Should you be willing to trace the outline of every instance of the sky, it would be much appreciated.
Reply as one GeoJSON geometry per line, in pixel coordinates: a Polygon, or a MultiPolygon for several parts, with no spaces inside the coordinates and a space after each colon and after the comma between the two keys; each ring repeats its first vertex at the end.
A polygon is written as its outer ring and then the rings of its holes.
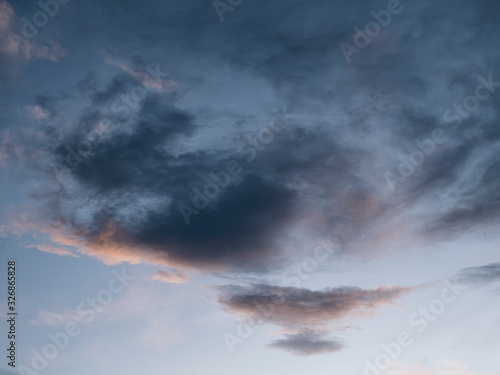
{"type": "Polygon", "coordinates": [[[500,31],[500,4],[487,0],[432,1],[428,0],[351,1],[327,0],[214,0],[154,1],[0,0],[0,274],[1,342],[8,353],[8,261],[16,262],[16,312],[15,367],[7,357],[0,361],[0,372],[25,375],[175,373],[181,375],[208,374],[499,375],[500,265],[498,224],[500,217],[500,52],[497,39],[500,31]]]}

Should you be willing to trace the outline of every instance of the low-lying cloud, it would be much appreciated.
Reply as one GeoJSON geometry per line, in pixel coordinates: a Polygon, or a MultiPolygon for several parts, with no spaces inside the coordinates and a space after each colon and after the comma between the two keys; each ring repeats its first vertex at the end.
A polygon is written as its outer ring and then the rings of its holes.
{"type": "Polygon", "coordinates": [[[266,323],[276,325],[295,332],[270,344],[275,347],[287,350],[300,355],[307,355],[340,350],[344,346],[339,341],[326,338],[329,331],[343,319],[350,319],[374,314],[379,306],[385,304],[393,304],[395,300],[410,292],[413,288],[397,287],[384,287],[369,289],[365,289],[354,287],[344,287],[334,288],[317,291],[301,288],[282,287],[266,285],[255,285],[251,287],[229,286],[219,287],[219,303],[232,312],[238,314],[265,321],[266,323]]]}

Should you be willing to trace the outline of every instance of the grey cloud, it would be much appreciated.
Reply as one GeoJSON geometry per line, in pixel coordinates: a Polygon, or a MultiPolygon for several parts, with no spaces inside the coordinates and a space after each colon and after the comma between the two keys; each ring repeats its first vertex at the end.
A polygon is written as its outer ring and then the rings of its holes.
{"type": "Polygon", "coordinates": [[[220,303],[235,312],[253,315],[258,314],[262,311],[268,311],[268,321],[283,326],[315,325],[340,319],[355,311],[362,313],[371,313],[378,305],[390,303],[409,292],[411,288],[397,287],[389,287],[375,288],[370,290],[353,287],[342,287],[317,291],[313,291],[306,289],[265,285],[256,285],[251,288],[232,286],[221,287],[220,303]]]}
{"type": "Polygon", "coordinates": [[[301,332],[301,333],[285,335],[285,338],[276,340],[269,345],[271,347],[288,351],[296,355],[303,356],[335,352],[343,349],[344,345],[341,341],[333,339],[329,339],[327,335],[320,333],[310,331],[301,332]]]}
{"type": "Polygon", "coordinates": [[[290,351],[298,355],[310,355],[341,350],[344,346],[340,341],[328,338],[328,331],[332,330],[333,324],[345,319],[369,315],[374,313],[379,305],[392,303],[397,299],[410,292],[413,288],[397,287],[384,287],[369,289],[364,289],[353,287],[341,287],[315,291],[302,288],[282,287],[267,285],[255,285],[251,287],[229,286],[218,287],[220,293],[219,303],[234,313],[250,317],[259,321],[284,327],[286,330],[299,331],[298,333],[288,334],[283,338],[273,342],[270,346],[290,351]]]}
{"type": "Polygon", "coordinates": [[[495,263],[477,267],[471,267],[460,270],[457,276],[458,282],[468,284],[475,286],[483,286],[500,281],[500,263],[495,263]]]}

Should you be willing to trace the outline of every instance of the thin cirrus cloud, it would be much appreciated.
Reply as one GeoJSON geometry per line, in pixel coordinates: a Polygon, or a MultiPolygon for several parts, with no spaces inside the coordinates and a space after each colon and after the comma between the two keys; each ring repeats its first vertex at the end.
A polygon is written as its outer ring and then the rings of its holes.
{"type": "Polygon", "coordinates": [[[156,274],[153,277],[153,279],[161,282],[179,284],[186,283],[190,280],[189,279],[186,275],[178,272],[169,272],[161,270],[158,270],[156,274]]]}
{"type": "Polygon", "coordinates": [[[29,248],[35,248],[43,252],[56,255],[62,256],[79,257],[77,254],[75,254],[69,250],[61,247],[55,247],[47,245],[38,244],[36,245],[30,245],[26,247],[29,248]]]}
{"type": "Polygon", "coordinates": [[[308,356],[318,354],[335,352],[341,350],[345,347],[342,341],[328,338],[326,334],[307,330],[296,334],[287,334],[284,338],[273,341],[269,346],[271,347],[288,351],[296,355],[303,356],[308,356]]]}

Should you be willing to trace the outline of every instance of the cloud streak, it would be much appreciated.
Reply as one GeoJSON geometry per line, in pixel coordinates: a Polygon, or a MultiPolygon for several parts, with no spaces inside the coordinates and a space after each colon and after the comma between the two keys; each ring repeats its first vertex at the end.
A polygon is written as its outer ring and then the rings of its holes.
{"type": "Polygon", "coordinates": [[[306,331],[301,333],[295,334],[285,335],[285,338],[276,340],[271,343],[270,346],[271,347],[288,351],[296,355],[303,356],[335,352],[343,349],[344,347],[343,342],[327,338],[324,334],[306,331]]]}
{"type": "Polygon", "coordinates": [[[500,282],[500,263],[494,263],[490,264],[476,267],[471,267],[460,270],[457,275],[457,280],[461,283],[469,284],[475,286],[485,286],[493,283],[500,282]]]}
{"type": "Polygon", "coordinates": [[[189,280],[187,276],[181,273],[175,272],[170,272],[159,270],[158,270],[156,274],[153,277],[153,279],[164,283],[171,283],[178,284],[187,283],[189,280]]]}

